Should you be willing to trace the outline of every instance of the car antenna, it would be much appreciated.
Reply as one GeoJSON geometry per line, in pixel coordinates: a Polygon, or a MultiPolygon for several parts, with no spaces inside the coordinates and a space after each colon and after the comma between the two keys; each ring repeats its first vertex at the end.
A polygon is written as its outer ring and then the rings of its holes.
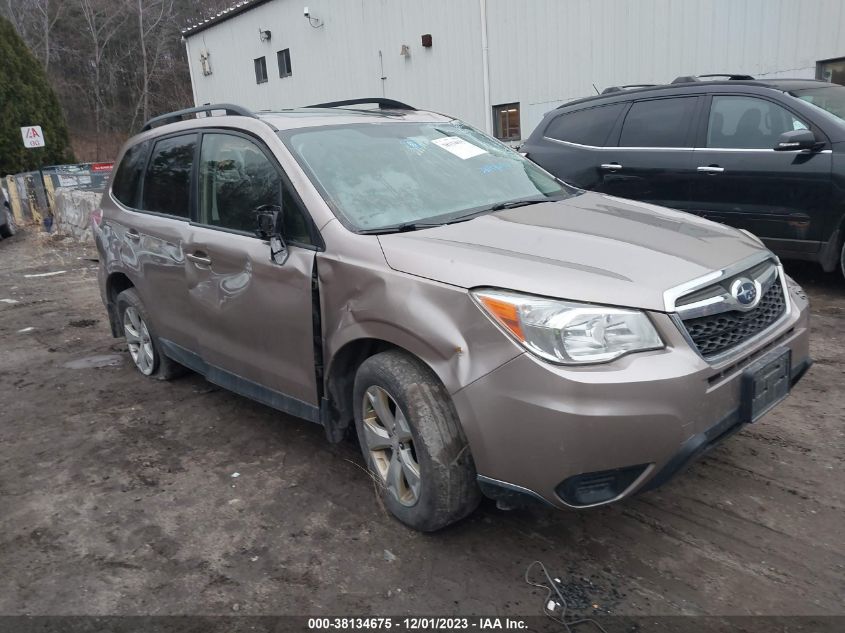
{"type": "Polygon", "coordinates": [[[596,86],[594,82],[592,85],[594,89],[595,90],[597,95],[599,95],[601,94],[599,90],[596,86]]]}

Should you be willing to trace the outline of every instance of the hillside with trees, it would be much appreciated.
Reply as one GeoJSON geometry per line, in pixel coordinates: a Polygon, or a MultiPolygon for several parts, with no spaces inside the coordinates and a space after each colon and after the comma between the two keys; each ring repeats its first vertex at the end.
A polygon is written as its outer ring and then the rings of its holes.
{"type": "Polygon", "coordinates": [[[192,93],[181,29],[232,4],[231,0],[0,0],[0,15],[6,17],[34,55],[52,85],[68,123],[71,144],[79,161],[112,160],[118,148],[127,137],[138,130],[145,120],[160,113],[192,105],[192,93]]]}

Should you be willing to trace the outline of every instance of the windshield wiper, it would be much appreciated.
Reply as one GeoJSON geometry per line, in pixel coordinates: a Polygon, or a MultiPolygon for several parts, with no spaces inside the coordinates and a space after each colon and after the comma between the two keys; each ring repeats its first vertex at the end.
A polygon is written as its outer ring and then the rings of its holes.
{"type": "Polygon", "coordinates": [[[539,200],[535,199],[518,200],[507,202],[499,203],[486,208],[484,212],[492,212],[510,209],[549,202],[553,200],[549,198],[539,200]]]}
{"type": "Polygon", "coordinates": [[[541,200],[534,199],[516,200],[497,204],[487,207],[481,209],[477,209],[471,213],[447,219],[437,222],[409,222],[385,227],[370,229],[364,229],[357,231],[360,234],[385,234],[407,232],[436,227],[467,221],[488,213],[548,202],[556,200],[554,198],[539,199],[541,200]]]}
{"type": "Polygon", "coordinates": [[[531,199],[521,200],[516,200],[502,203],[498,203],[490,206],[475,210],[469,213],[450,218],[439,224],[450,224],[468,221],[493,212],[552,201],[558,198],[547,198],[540,200],[531,199]]]}
{"type": "Polygon", "coordinates": [[[449,222],[423,223],[425,222],[409,222],[396,225],[370,229],[364,229],[357,231],[360,234],[385,234],[407,232],[415,231],[421,229],[432,228],[442,226],[449,222]]]}

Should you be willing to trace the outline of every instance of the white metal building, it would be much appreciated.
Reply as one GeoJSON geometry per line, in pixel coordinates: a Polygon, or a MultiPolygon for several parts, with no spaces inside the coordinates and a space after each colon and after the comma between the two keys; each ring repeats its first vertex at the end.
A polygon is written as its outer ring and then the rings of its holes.
{"type": "Polygon", "coordinates": [[[750,74],[756,77],[819,77],[845,84],[845,0],[247,0],[184,31],[196,103],[233,102],[256,109],[276,109],[350,98],[382,96],[456,116],[509,141],[527,137],[545,113],[562,103],[613,85],[668,82],[677,76],[724,72],[750,74]]]}

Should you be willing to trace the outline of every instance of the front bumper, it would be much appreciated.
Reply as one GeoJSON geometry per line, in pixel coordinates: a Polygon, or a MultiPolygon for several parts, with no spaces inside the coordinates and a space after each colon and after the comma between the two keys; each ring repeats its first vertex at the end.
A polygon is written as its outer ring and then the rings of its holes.
{"type": "Polygon", "coordinates": [[[809,367],[809,331],[807,302],[791,289],[792,312],[742,355],[711,366],[692,349],[668,314],[654,314],[654,321],[668,347],[663,350],[629,355],[609,364],[586,367],[556,367],[525,353],[455,393],[454,402],[468,438],[484,493],[505,498],[515,492],[537,497],[557,507],[588,507],[613,502],[664,483],[716,444],[744,426],[740,413],[741,378],[748,365],[771,349],[790,348],[792,361],[791,375],[793,385],[809,367]],[[610,496],[570,496],[571,482],[583,480],[594,487],[612,478],[620,488],[610,496]]]}

